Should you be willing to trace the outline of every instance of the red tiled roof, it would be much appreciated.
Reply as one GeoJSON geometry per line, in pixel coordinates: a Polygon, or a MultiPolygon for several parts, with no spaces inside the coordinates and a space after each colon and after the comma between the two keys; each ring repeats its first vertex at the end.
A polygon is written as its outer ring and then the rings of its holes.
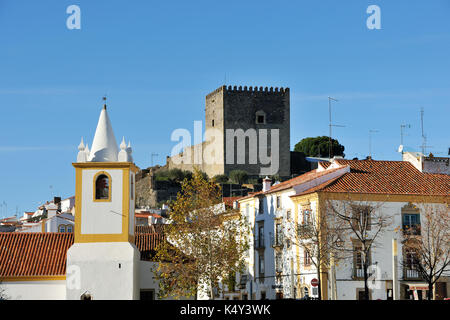
{"type": "Polygon", "coordinates": [[[223,197],[223,199],[222,199],[226,206],[233,207],[234,202],[243,197],[239,196],[235,196],[237,197],[223,197]]]}
{"type": "Polygon", "coordinates": [[[264,192],[262,191],[251,194],[245,197],[241,197],[240,200],[253,197],[258,195],[267,194],[284,190],[291,188],[302,183],[304,183],[336,171],[343,168],[338,166],[338,168],[328,169],[330,170],[319,171],[316,169],[313,170],[293,178],[272,186],[268,191],[264,192]]]}
{"type": "Polygon", "coordinates": [[[32,276],[56,276],[65,275],[66,267],[66,257],[68,248],[73,244],[73,233],[19,233],[11,232],[9,233],[0,233],[0,277],[9,277],[32,276]]]}
{"type": "MultiPolygon", "coordinates": [[[[401,194],[424,195],[446,196],[450,195],[450,175],[438,174],[422,173],[410,163],[405,161],[386,161],[364,160],[349,160],[339,159],[335,161],[341,165],[350,165],[350,172],[345,174],[338,178],[306,191],[301,194],[309,193],[317,191],[332,192],[367,193],[388,194],[401,194]]],[[[320,163],[325,166],[328,167],[327,163],[320,163]]]]}
{"type": "MultiPolygon", "coordinates": [[[[0,234],[0,281],[2,277],[28,277],[51,276],[64,276],[66,272],[66,265],[67,251],[74,242],[74,237],[73,233],[36,233],[14,232],[4,232],[0,234]]],[[[141,259],[146,260],[150,258],[159,244],[165,239],[162,227],[142,227],[138,226],[135,230],[135,244],[141,255],[141,259]]]]}

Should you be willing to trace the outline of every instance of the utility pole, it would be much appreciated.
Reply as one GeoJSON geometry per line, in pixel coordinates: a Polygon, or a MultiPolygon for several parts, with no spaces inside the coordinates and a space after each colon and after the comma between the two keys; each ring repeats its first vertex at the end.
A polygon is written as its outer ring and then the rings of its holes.
{"type": "Polygon", "coordinates": [[[345,127],[341,125],[336,125],[332,124],[331,107],[331,101],[333,101],[337,102],[338,100],[329,96],[328,98],[329,104],[329,158],[331,159],[333,155],[332,154],[332,128],[333,126],[338,127],[345,127]]]}
{"type": "Polygon", "coordinates": [[[371,134],[373,133],[380,132],[377,130],[369,130],[369,155],[372,160],[371,142],[371,134]]]}

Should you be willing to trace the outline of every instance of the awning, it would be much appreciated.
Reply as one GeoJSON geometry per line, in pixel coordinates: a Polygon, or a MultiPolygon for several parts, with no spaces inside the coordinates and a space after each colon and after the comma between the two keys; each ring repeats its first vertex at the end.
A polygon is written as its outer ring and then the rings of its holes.
{"type": "Polygon", "coordinates": [[[407,286],[408,284],[410,290],[428,290],[429,287],[427,283],[407,283],[407,286]]]}

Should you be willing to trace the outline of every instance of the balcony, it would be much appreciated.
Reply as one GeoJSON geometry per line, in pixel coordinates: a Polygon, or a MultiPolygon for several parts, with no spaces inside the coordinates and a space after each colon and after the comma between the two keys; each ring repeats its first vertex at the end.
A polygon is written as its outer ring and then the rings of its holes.
{"type": "Polygon", "coordinates": [[[420,276],[418,271],[413,269],[408,268],[404,268],[403,271],[403,278],[406,280],[416,280],[421,279],[421,276],[420,276]]]}
{"type": "Polygon", "coordinates": [[[421,232],[420,231],[420,225],[413,225],[411,226],[403,224],[402,228],[403,230],[403,234],[406,235],[416,235],[420,236],[421,232]]]}
{"type": "Polygon", "coordinates": [[[278,232],[275,236],[271,235],[271,246],[274,248],[282,248],[283,246],[284,239],[283,234],[279,233],[278,232]]]}
{"type": "Polygon", "coordinates": [[[239,285],[239,289],[241,289],[241,290],[246,288],[247,283],[248,279],[247,275],[241,275],[239,285]]]}
{"type": "MultiPolygon", "coordinates": [[[[352,278],[355,279],[364,279],[364,270],[361,268],[354,268],[353,271],[352,278]]],[[[367,276],[370,277],[374,272],[374,271],[369,269],[372,269],[369,267],[367,271],[367,276]]]]}
{"type": "Polygon", "coordinates": [[[309,224],[299,224],[297,230],[298,236],[300,239],[304,239],[311,238],[312,236],[312,231],[313,233],[312,226],[309,224]]]}

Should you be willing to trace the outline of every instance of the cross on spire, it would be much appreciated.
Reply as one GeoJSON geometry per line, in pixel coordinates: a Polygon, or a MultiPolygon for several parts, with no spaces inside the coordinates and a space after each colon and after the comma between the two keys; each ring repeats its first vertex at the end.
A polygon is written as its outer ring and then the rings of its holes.
{"type": "Polygon", "coordinates": [[[104,102],[104,106],[103,104],[105,110],[106,108],[106,103],[107,97],[106,96],[106,95],[102,97],[104,98],[102,98],[104,102]]]}

